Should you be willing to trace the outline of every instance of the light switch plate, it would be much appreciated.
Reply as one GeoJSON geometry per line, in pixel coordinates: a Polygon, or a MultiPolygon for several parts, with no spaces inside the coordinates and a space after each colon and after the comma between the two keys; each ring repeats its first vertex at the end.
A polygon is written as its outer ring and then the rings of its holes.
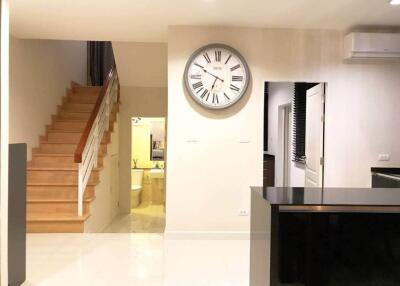
{"type": "Polygon", "coordinates": [[[390,161],[390,155],[388,154],[379,154],[378,159],[378,161],[390,161]]]}

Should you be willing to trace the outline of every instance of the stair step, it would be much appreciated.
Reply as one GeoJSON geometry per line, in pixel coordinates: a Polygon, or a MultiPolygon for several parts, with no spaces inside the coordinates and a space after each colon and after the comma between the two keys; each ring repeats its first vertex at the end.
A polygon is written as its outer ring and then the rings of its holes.
{"type": "Polygon", "coordinates": [[[58,118],[63,119],[81,119],[88,120],[90,116],[91,112],[77,112],[61,110],[60,111],[58,115],[58,118]]]}
{"type": "MultiPolygon", "coordinates": [[[[79,131],[65,132],[62,130],[57,130],[49,129],[47,135],[47,140],[48,142],[57,143],[74,143],[78,144],[81,138],[82,134],[83,133],[79,131]]],[[[102,143],[105,143],[103,144],[109,143],[111,138],[111,134],[109,132],[105,132],[103,136],[102,143]]]]}
{"type": "MultiPolygon", "coordinates": [[[[53,186],[39,185],[35,186],[29,185],[27,187],[27,200],[55,200],[59,199],[64,200],[77,200],[78,189],[77,186],[53,186]]],[[[95,187],[93,186],[87,186],[84,195],[85,199],[89,199],[94,197],[94,193],[95,187]]]]}
{"type": "MultiPolygon", "coordinates": [[[[40,143],[39,152],[41,153],[62,154],[74,154],[75,150],[76,150],[77,144],[73,143],[53,143],[45,141],[40,143]]],[[[99,150],[99,155],[104,155],[106,151],[107,145],[105,144],[101,144],[99,150]]]]}
{"type": "Polygon", "coordinates": [[[66,102],[68,103],[63,104],[62,109],[63,111],[74,112],[90,112],[93,110],[94,106],[94,104],[80,103],[72,103],[66,102]]]}
{"type": "MultiPolygon", "coordinates": [[[[35,200],[33,201],[27,201],[27,216],[43,214],[43,215],[52,214],[56,214],[63,215],[68,214],[73,215],[77,215],[78,209],[78,201],[67,200],[61,201],[63,200],[35,200]]],[[[89,213],[90,200],[85,200],[84,205],[83,212],[84,214],[89,213]]]]}
{"type": "Polygon", "coordinates": [[[59,119],[55,120],[51,126],[51,129],[54,130],[65,130],[78,131],[82,132],[85,128],[87,124],[87,121],[85,120],[57,120],[59,119]]]}
{"type": "Polygon", "coordinates": [[[90,214],[85,214],[81,217],[74,215],[70,215],[66,214],[62,215],[58,214],[48,214],[44,215],[42,214],[34,215],[30,214],[32,215],[27,216],[27,232],[30,233],[80,233],[84,232],[84,222],[89,218],[90,214]]]}
{"type": "MultiPolygon", "coordinates": [[[[28,168],[27,175],[27,181],[28,185],[33,184],[46,184],[63,185],[63,184],[67,185],[76,184],[78,181],[78,169],[68,170],[62,170],[56,169],[58,170],[40,169],[28,168]]],[[[91,185],[99,183],[99,171],[93,170],[87,183],[91,185]]]]}
{"type": "MultiPolygon", "coordinates": [[[[31,167],[52,167],[57,168],[59,167],[64,168],[62,167],[70,168],[75,167],[77,169],[78,165],[74,160],[74,155],[72,154],[55,154],[47,153],[49,154],[43,153],[33,153],[32,157],[32,161],[27,164],[31,167]]],[[[103,164],[103,156],[98,156],[98,160],[97,165],[98,168],[102,168],[103,164]]]]}
{"type": "Polygon", "coordinates": [[[71,103],[89,103],[93,104],[97,101],[99,93],[95,93],[91,94],[92,93],[87,94],[75,93],[70,93],[67,97],[67,101],[71,103]]]}
{"type": "Polygon", "coordinates": [[[99,94],[102,88],[101,86],[75,86],[73,89],[73,93],[82,94],[99,94]]]}

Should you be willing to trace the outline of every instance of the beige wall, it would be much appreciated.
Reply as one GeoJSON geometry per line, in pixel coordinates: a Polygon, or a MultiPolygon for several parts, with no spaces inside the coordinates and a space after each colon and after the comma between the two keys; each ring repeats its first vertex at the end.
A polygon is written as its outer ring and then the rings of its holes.
{"type": "Polygon", "coordinates": [[[125,42],[113,42],[112,44],[121,85],[124,86],[149,87],[167,87],[167,43],[147,43],[125,42]]]}
{"type": "Polygon", "coordinates": [[[247,232],[249,228],[249,217],[238,217],[238,208],[250,208],[250,185],[262,185],[263,115],[263,91],[264,81],[294,81],[327,82],[326,129],[326,165],[325,180],[327,186],[346,187],[370,185],[370,166],[400,166],[400,151],[397,130],[400,123],[400,98],[398,94],[400,87],[400,63],[387,61],[365,62],[347,64],[342,61],[343,32],[337,31],[227,28],[188,27],[170,27],[168,43],[168,158],[166,199],[167,219],[167,232],[247,232]],[[252,75],[252,81],[245,98],[232,108],[222,111],[208,111],[201,108],[190,99],[183,87],[182,78],[186,62],[193,51],[203,45],[215,42],[225,43],[238,49],[248,61],[252,75]],[[377,155],[382,152],[391,154],[392,162],[377,162],[377,155]],[[249,140],[248,144],[238,143],[241,139],[249,140]]]}
{"type": "Polygon", "coordinates": [[[107,154],[103,160],[103,167],[100,172],[100,183],[95,188],[95,200],[90,205],[90,216],[87,221],[85,221],[84,231],[89,233],[98,232],[103,232],[104,230],[112,221],[119,212],[119,171],[118,167],[119,157],[119,115],[117,115],[117,119],[114,123],[114,128],[111,134],[111,140],[107,147],[107,154]]]}
{"type": "Polygon", "coordinates": [[[158,87],[133,87],[121,86],[120,99],[121,100],[119,113],[120,117],[120,130],[121,130],[119,139],[120,145],[120,167],[119,171],[120,177],[120,210],[127,213],[130,212],[131,171],[131,117],[167,117],[167,89],[158,87]]]}
{"type": "Polygon", "coordinates": [[[19,39],[11,36],[10,41],[10,143],[26,142],[28,145],[28,156],[30,159],[32,147],[38,146],[38,142],[39,135],[44,135],[46,124],[50,124],[51,120],[51,115],[56,113],[57,105],[61,103],[61,99],[65,94],[65,89],[69,86],[71,79],[82,84],[86,83],[86,42],[76,41],[27,40],[19,39]]]}

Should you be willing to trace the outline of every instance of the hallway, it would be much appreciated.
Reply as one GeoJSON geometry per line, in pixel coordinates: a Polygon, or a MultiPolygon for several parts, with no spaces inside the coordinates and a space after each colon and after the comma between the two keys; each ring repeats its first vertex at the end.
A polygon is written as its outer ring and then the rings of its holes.
{"type": "Polygon", "coordinates": [[[132,214],[121,214],[116,217],[113,221],[104,231],[104,233],[163,233],[165,226],[165,209],[164,205],[156,204],[152,204],[147,202],[143,202],[139,207],[132,209],[132,214]]]}

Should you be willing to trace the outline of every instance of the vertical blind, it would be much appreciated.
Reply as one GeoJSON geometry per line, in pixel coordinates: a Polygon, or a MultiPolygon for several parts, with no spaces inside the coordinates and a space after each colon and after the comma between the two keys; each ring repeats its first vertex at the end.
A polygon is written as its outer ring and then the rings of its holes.
{"type": "Polygon", "coordinates": [[[265,82],[264,87],[264,151],[268,151],[268,110],[269,92],[269,83],[267,82],[265,82]]]}
{"type": "Polygon", "coordinates": [[[319,83],[309,83],[299,82],[295,84],[294,88],[293,111],[293,161],[300,163],[305,163],[305,146],[306,142],[305,138],[306,134],[306,105],[307,99],[306,95],[308,90],[319,83]]]}

